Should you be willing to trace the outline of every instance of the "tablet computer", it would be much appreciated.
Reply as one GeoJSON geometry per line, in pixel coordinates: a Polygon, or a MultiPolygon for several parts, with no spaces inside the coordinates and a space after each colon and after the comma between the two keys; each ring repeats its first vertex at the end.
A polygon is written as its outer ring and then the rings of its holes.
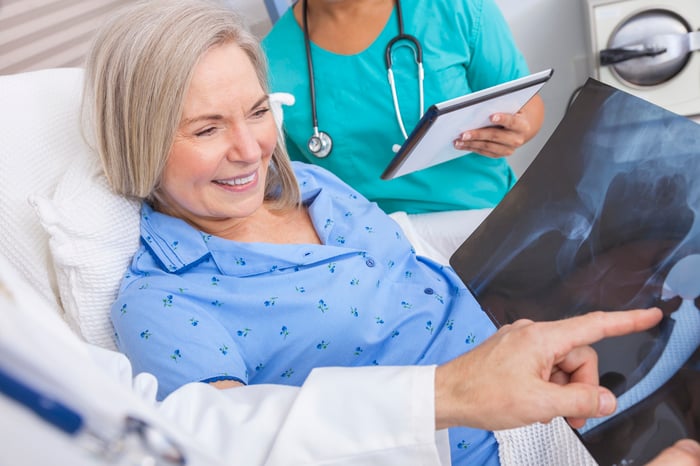
{"type": "Polygon", "coordinates": [[[516,113],[531,99],[552,76],[554,69],[548,69],[540,72],[436,104],[430,106],[380,177],[387,180],[442,163],[469,153],[455,149],[452,143],[462,132],[493,125],[488,118],[495,113],[516,113]]]}

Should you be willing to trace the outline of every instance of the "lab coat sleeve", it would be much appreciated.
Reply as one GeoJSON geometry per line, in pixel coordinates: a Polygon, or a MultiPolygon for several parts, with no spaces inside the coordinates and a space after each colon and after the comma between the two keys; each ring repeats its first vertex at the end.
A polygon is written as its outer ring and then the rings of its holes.
{"type": "Polygon", "coordinates": [[[434,432],[434,366],[418,367],[315,368],[301,388],[273,385],[261,385],[221,390],[202,384],[189,384],[175,391],[163,401],[159,409],[165,417],[193,436],[198,446],[222,459],[223,463],[233,465],[393,465],[449,465],[449,450],[445,431],[434,432]]]}

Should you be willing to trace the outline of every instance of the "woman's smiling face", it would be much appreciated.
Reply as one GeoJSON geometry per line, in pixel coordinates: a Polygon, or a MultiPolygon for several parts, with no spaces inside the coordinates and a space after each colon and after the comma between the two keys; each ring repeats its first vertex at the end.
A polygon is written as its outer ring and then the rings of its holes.
{"type": "Polygon", "coordinates": [[[158,189],[158,209],[170,215],[181,218],[198,228],[212,234],[230,227],[246,219],[257,212],[263,204],[267,173],[273,151],[277,142],[277,130],[270,108],[268,97],[260,85],[255,69],[246,53],[233,42],[212,47],[201,58],[195,69],[190,86],[185,97],[183,113],[158,189]]]}

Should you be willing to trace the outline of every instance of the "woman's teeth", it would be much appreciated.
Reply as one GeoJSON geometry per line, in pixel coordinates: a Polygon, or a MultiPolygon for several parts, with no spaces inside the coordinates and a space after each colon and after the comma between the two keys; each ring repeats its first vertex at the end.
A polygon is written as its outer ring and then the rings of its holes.
{"type": "Polygon", "coordinates": [[[255,173],[251,174],[251,175],[244,177],[235,178],[227,180],[217,180],[216,182],[221,184],[230,185],[234,185],[234,186],[247,184],[251,182],[255,179],[255,173]]]}

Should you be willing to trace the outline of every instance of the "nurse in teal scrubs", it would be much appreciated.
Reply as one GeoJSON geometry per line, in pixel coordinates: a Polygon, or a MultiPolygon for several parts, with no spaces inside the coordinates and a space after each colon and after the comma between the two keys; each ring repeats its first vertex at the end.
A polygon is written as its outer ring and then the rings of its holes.
{"type": "MultiPolygon", "coordinates": [[[[468,155],[388,181],[379,178],[394,155],[392,147],[406,140],[401,125],[408,134],[417,123],[424,109],[434,103],[482,89],[527,75],[529,71],[524,58],[517,48],[502,14],[493,0],[323,0],[300,0],[279,19],[263,42],[270,64],[272,91],[292,93],[297,102],[283,110],[288,149],[292,159],[317,164],[329,169],[387,212],[415,214],[490,208],[496,205],[514,184],[516,177],[505,158],[536,134],[542,124],[544,110],[541,98],[536,95],[518,114],[493,114],[494,127],[465,132],[455,140],[455,147],[468,155]],[[332,147],[328,155],[320,158],[308,146],[316,128],[332,138],[332,147]],[[395,80],[395,99],[387,77],[387,51],[395,80]],[[424,78],[421,84],[416,60],[418,52],[422,55],[424,78]],[[401,33],[412,38],[399,40],[388,50],[389,43],[401,33]],[[310,90],[315,90],[313,106],[310,90]]],[[[457,228],[456,246],[462,242],[464,233],[457,228]]]]}

